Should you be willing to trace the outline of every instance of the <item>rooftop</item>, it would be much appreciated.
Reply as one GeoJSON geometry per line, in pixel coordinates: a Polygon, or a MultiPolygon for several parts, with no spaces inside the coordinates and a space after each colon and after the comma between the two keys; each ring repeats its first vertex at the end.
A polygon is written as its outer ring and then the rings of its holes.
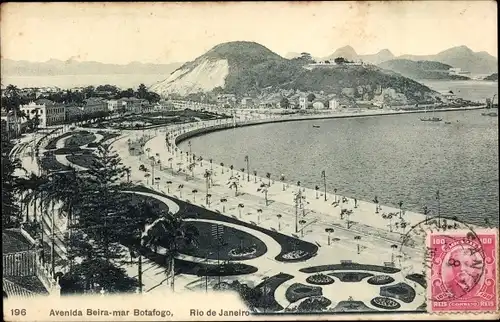
{"type": "Polygon", "coordinates": [[[19,231],[13,230],[6,230],[2,232],[2,253],[5,254],[13,253],[28,250],[34,248],[30,241],[23,236],[19,231]]]}

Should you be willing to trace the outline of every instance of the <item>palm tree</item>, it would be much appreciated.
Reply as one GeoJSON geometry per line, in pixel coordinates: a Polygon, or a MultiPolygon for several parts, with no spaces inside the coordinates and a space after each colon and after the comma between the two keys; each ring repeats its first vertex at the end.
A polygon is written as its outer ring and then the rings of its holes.
{"type": "Polygon", "coordinates": [[[260,216],[262,213],[262,209],[258,208],[260,209],[257,209],[257,216],[258,214],[257,220],[257,224],[260,224],[260,216]]]}
{"type": "Polygon", "coordinates": [[[379,202],[377,196],[375,196],[373,200],[373,201],[376,205],[376,209],[375,213],[378,214],[379,212],[379,204],[378,206],[379,202]]]}
{"type": "Polygon", "coordinates": [[[149,182],[148,178],[152,176],[148,173],[147,172],[144,176],[146,179],[146,184],[150,183],[149,182]]]}
{"type": "Polygon", "coordinates": [[[315,187],[316,197],[316,199],[319,199],[319,190],[320,188],[317,184],[315,187]]]}
{"type": "Polygon", "coordinates": [[[398,203],[399,207],[399,218],[402,219],[402,209],[403,201],[399,201],[398,203]]]}
{"type": "Polygon", "coordinates": [[[233,172],[234,166],[232,165],[230,165],[231,174],[231,178],[233,176],[233,172]]]}
{"type": "Polygon", "coordinates": [[[424,206],[423,209],[423,213],[425,217],[425,224],[427,225],[428,220],[428,216],[430,212],[427,206],[424,206]]]}
{"type": "Polygon", "coordinates": [[[161,246],[163,250],[166,261],[169,264],[167,269],[168,271],[167,276],[172,277],[171,284],[173,291],[175,284],[175,277],[176,273],[174,263],[175,265],[175,257],[179,254],[179,250],[183,248],[183,246],[188,245],[196,246],[196,241],[199,233],[195,227],[186,223],[180,216],[175,216],[170,212],[165,216],[163,217],[142,236],[140,244],[146,247],[155,249],[161,246]]]}
{"type": "Polygon", "coordinates": [[[229,183],[229,187],[230,189],[235,188],[235,197],[239,196],[238,195],[238,191],[239,181],[238,182],[237,178],[232,178],[229,183]]]}
{"type": "Polygon", "coordinates": [[[270,179],[269,180],[269,183],[268,183],[270,187],[271,183],[271,173],[267,172],[269,173],[266,173],[266,178],[270,179]]]}
{"type": "Polygon", "coordinates": [[[184,187],[183,183],[182,185],[181,183],[178,187],[179,193],[179,197],[182,198],[182,190],[184,187]]]}
{"type": "Polygon", "coordinates": [[[284,192],[285,190],[285,186],[284,179],[285,181],[285,176],[282,174],[280,178],[281,183],[282,182],[283,187],[282,188],[284,192]]]}
{"type": "Polygon", "coordinates": [[[254,183],[257,183],[257,171],[255,170],[253,171],[254,177],[254,183]]]}
{"type": "Polygon", "coordinates": [[[150,156],[150,153],[151,149],[150,148],[146,148],[145,152],[146,151],[149,159],[150,156]]]}
{"type": "Polygon", "coordinates": [[[221,173],[224,174],[224,163],[221,162],[220,164],[221,168],[221,173]]]}
{"type": "Polygon", "coordinates": [[[170,193],[170,186],[172,183],[172,181],[168,180],[170,181],[166,181],[167,189],[167,193],[170,193]]]}
{"type": "Polygon", "coordinates": [[[222,211],[224,214],[225,210],[225,204],[223,204],[227,202],[227,199],[225,198],[221,198],[220,201],[221,202],[223,207],[222,211]]]}
{"type": "Polygon", "coordinates": [[[281,223],[280,219],[282,218],[282,215],[280,214],[275,215],[277,216],[278,220],[278,231],[281,231],[281,223]]]}
{"type": "Polygon", "coordinates": [[[212,172],[213,170],[213,159],[209,159],[210,164],[210,168],[212,172]]]}
{"type": "Polygon", "coordinates": [[[238,203],[239,217],[240,219],[241,217],[241,209],[244,208],[244,204],[240,203],[239,205],[238,203]]]}
{"type": "Polygon", "coordinates": [[[334,230],[333,228],[325,228],[325,232],[329,233],[328,234],[328,245],[332,244],[331,243],[331,239],[330,236],[332,232],[333,234],[334,230]]]}
{"type": "Polygon", "coordinates": [[[391,263],[395,264],[394,263],[394,252],[396,248],[397,250],[398,246],[395,244],[393,244],[390,246],[392,250],[391,253],[391,263]]]}
{"type": "Polygon", "coordinates": [[[130,181],[131,168],[129,167],[125,169],[127,177],[127,182],[131,182],[130,181]]]}
{"type": "Polygon", "coordinates": [[[334,188],[334,202],[337,202],[337,194],[336,196],[337,192],[337,188],[334,188]]]}
{"type": "Polygon", "coordinates": [[[356,240],[357,240],[357,254],[360,254],[360,246],[359,241],[361,240],[361,236],[358,235],[353,238],[356,240]]]}
{"type": "Polygon", "coordinates": [[[389,224],[390,232],[392,232],[393,231],[392,226],[392,216],[393,218],[392,214],[387,214],[386,216],[385,212],[383,215],[382,213],[382,217],[383,219],[387,219],[389,220],[389,224]]]}
{"type": "Polygon", "coordinates": [[[196,201],[195,197],[197,192],[199,191],[197,189],[193,189],[192,192],[193,196],[193,200],[194,204],[196,201]]]}
{"type": "Polygon", "coordinates": [[[306,221],[302,219],[302,220],[299,221],[299,224],[302,226],[301,231],[301,237],[304,237],[304,227],[305,229],[304,225],[306,224],[306,221]]]}

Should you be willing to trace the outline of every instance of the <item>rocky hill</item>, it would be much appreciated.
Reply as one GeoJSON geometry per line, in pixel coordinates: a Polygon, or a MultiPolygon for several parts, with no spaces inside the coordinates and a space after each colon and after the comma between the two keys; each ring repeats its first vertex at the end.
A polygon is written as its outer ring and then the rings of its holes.
{"type": "Polygon", "coordinates": [[[261,45],[253,42],[244,42],[240,41],[226,43],[218,45],[193,61],[185,64],[171,74],[169,78],[152,86],[150,90],[154,91],[161,95],[176,94],[184,95],[200,92],[208,92],[220,87],[224,92],[239,95],[259,95],[263,90],[270,91],[288,90],[313,91],[323,91],[329,93],[356,92],[357,87],[365,87],[364,94],[377,88],[390,88],[411,98],[423,97],[427,93],[434,93],[428,87],[391,71],[387,71],[374,66],[337,66],[333,68],[308,70],[302,67],[310,62],[301,57],[289,60],[280,56],[261,45]]]}
{"type": "Polygon", "coordinates": [[[484,78],[483,80],[490,81],[498,81],[498,73],[494,73],[484,78]]]}
{"type": "Polygon", "coordinates": [[[404,59],[394,59],[379,64],[378,66],[384,69],[391,70],[411,79],[418,80],[430,79],[449,80],[466,80],[470,77],[459,75],[450,75],[448,70],[453,66],[434,61],[415,61],[404,59]]]}

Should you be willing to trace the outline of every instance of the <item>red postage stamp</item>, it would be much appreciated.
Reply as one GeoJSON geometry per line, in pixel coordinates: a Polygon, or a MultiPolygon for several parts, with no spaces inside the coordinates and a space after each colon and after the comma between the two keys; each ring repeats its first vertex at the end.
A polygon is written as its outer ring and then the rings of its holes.
{"type": "Polygon", "coordinates": [[[468,230],[432,232],[428,234],[427,242],[429,263],[428,268],[428,305],[431,312],[476,312],[497,311],[498,303],[497,287],[497,277],[498,264],[497,260],[498,248],[497,230],[484,229],[476,231],[468,230]]]}

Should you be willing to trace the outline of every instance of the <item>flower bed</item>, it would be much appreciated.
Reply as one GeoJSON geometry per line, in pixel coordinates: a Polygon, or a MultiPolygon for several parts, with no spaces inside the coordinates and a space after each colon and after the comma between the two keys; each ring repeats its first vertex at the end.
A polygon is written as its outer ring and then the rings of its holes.
{"type": "Polygon", "coordinates": [[[389,310],[393,310],[397,309],[401,307],[401,304],[394,300],[390,298],[384,297],[375,297],[369,302],[375,307],[389,310]]]}
{"type": "Polygon", "coordinates": [[[284,254],[282,257],[284,261],[300,261],[309,256],[310,254],[309,252],[302,250],[294,250],[284,254]]]}
{"type": "Polygon", "coordinates": [[[380,292],[381,296],[389,297],[397,299],[406,303],[411,303],[415,299],[416,293],[414,289],[409,285],[405,283],[401,282],[395,285],[385,286],[381,287],[380,292]]]}
{"type": "Polygon", "coordinates": [[[307,312],[311,312],[324,311],[332,302],[328,299],[322,296],[316,296],[314,297],[310,297],[306,299],[299,304],[297,308],[298,311],[307,312]]]}
{"type": "Polygon", "coordinates": [[[88,144],[94,141],[96,137],[95,136],[94,134],[87,132],[76,132],[64,142],[64,147],[80,147],[84,145],[88,144]]]}
{"type": "Polygon", "coordinates": [[[229,256],[237,258],[251,258],[255,257],[257,250],[255,247],[251,246],[250,247],[246,247],[242,248],[238,247],[238,248],[231,249],[228,254],[229,256]]]}
{"type": "Polygon", "coordinates": [[[306,285],[299,283],[294,283],[286,290],[285,295],[286,299],[290,302],[292,303],[304,298],[315,296],[321,296],[322,294],[322,289],[319,287],[306,285]]]}
{"type": "Polygon", "coordinates": [[[308,283],[316,285],[325,285],[332,284],[334,283],[334,279],[324,274],[314,274],[316,275],[309,276],[306,280],[308,283]]]}
{"type": "Polygon", "coordinates": [[[372,285],[382,285],[389,284],[395,281],[391,276],[385,275],[377,275],[368,279],[367,282],[372,285]]]}

